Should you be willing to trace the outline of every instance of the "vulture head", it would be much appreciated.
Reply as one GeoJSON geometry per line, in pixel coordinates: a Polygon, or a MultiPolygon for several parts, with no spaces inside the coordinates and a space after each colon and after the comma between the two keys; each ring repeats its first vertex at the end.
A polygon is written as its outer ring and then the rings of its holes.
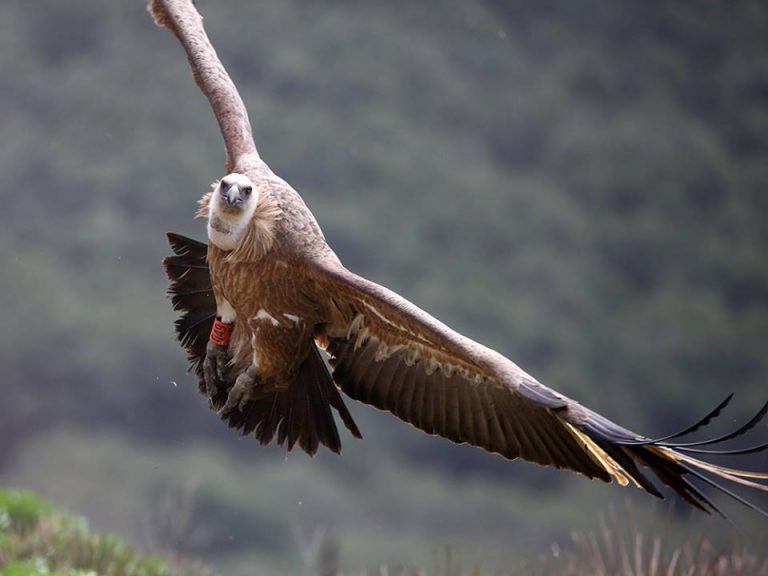
{"type": "Polygon", "coordinates": [[[253,183],[247,176],[237,173],[230,173],[221,179],[215,186],[207,201],[208,232],[209,240],[221,249],[231,250],[237,246],[242,236],[247,230],[259,203],[259,192],[253,183]]]}
{"type": "Polygon", "coordinates": [[[249,218],[253,213],[258,202],[259,195],[250,179],[244,175],[236,173],[231,173],[221,179],[215,191],[214,203],[221,216],[229,216],[228,219],[237,220],[243,217],[249,218]]]}

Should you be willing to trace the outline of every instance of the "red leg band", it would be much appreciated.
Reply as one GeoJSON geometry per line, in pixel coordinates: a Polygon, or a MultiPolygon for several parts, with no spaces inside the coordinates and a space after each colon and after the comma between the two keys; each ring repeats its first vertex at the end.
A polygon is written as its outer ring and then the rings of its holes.
{"type": "Polygon", "coordinates": [[[225,323],[216,318],[213,324],[209,339],[214,344],[220,346],[228,346],[233,329],[234,323],[225,323]]]}

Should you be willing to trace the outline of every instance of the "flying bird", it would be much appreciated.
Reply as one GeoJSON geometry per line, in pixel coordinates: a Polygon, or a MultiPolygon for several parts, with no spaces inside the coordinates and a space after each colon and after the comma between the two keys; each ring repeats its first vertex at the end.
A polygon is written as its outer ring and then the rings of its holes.
{"type": "Polygon", "coordinates": [[[353,436],[362,437],[341,394],[389,412],[429,434],[478,447],[512,460],[519,458],[605,481],[636,485],[654,496],[662,497],[649,472],[695,509],[723,514],[703,488],[708,486],[767,516],[767,512],[724,485],[723,481],[768,493],[768,473],[747,471],[705,461],[706,456],[739,456],[768,450],[768,443],[740,449],[718,449],[715,445],[742,436],[754,428],[768,412],[767,402],[751,420],[730,433],[706,440],[682,441],[683,437],[711,423],[730,402],[730,396],[699,421],[674,434],[654,438],[634,433],[543,384],[506,357],[458,333],[396,293],[347,270],[328,245],[314,217],[297,192],[269,168],[256,151],[244,105],[208,40],[196,9],[186,0],[152,0],[149,7],[158,24],[171,28],[185,48],[198,85],[208,97],[225,139],[228,172],[200,200],[198,215],[207,220],[207,244],[172,233],[168,237],[174,254],[164,259],[174,308],[182,313],[175,326],[203,394],[228,425],[267,444],[274,441],[290,450],[296,446],[313,455],[321,444],[338,454],[341,443],[334,412],[353,436]]]}
{"type": "Polygon", "coordinates": [[[468,443],[511,459],[521,458],[603,480],[636,485],[657,497],[662,495],[641,468],[650,470],[689,504],[706,511],[720,510],[691,480],[699,480],[763,512],[718,482],[718,478],[767,492],[768,474],[733,469],[700,460],[699,454],[739,455],[765,450],[768,444],[740,450],[713,450],[706,447],[747,433],[768,411],[767,402],[753,419],[730,434],[705,441],[680,443],[677,439],[706,425],[726,407],[730,397],[694,426],[664,438],[653,439],[632,432],[542,384],[509,359],[461,335],[395,293],[348,271],[326,242],[315,219],[296,191],[263,165],[249,175],[231,172],[201,198],[198,215],[207,219],[208,245],[171,233],[169,238],[174,254],[163,261],[171,281],[170,291],[175,308],[184,312],[176,328],[199,380],[200,389],[230,426],[267,444],[275,439],[289,450],[297,445],[312,455],[323,445],[338,453],[342,449],[333,410],[353,436],[362,437],[339,392],[391,413],[422,430],[459,443],[468,443]],[[330,368],[325,363],[322,350],[328,355],[330,368]]]}

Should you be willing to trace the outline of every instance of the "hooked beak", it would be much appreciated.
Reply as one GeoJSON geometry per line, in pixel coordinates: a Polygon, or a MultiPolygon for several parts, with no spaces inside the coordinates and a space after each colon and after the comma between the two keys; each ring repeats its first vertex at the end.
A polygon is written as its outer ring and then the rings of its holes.
{"type": "Polygon", "coordinates": [[[224,200],[228,207],[233,208],[237,208],[241,206],[243,202],[243,198],[238,184],[232,183],[226,190],[222,195],[224,200]]]}

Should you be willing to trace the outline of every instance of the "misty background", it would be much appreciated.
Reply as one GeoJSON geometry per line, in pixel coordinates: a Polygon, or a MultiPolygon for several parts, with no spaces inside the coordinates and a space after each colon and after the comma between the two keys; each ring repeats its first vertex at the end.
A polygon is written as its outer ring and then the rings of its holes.
{"type": "MultiPolygon", "coordinates": [[[[258,151],[271,167],[301,193],[340,258],[350,269],[399,292],[452,327],[508,356],[543,382],[639,432],[657,437],[689,425],[733,390],[735,405],[714,428],[724,432],[749,418],[768,397],[768,9],[764,1],[655,2],[599,0],[390,2],[197,0],[210,37],[248,107],[258,151]]],[[[600,512],[624,514],[627,499],[641,522],[663,522],[679,533],[707,533],[711,538],[765,538],[765,522],[719,498],[745,534],[737,535],[726,522],[656,501],[632,488],[623,489],[436,439],[362,404],[350,405],[366,440],[343,434],[344,456],[291,454],[230,432],[200,397],[175,338],[161,259],[170,252],[163,233],[170,230],[204,239],[204,222],[193,220],[197,200],[223,172],[224,150],[212,112],[195,84],[176,38],[153,24],[143,1],[5,0],[0,5],[0,168],[2,203],[0,254],[4,325],[0,341],[0,485],[37,490],[57,504],[87,516],[97,529],[117,531],[147,549],[203,559],[226,575],[299,573],[302,544],[321,533],[332,540],[345,570],[396,564],[426,566],[449,545],[467,563],[499,568],[565,547],[573,530],[595,529],[600,512]]],[[[746,465],[766,470],[766,457],[758,455],[746,465]]]]}

